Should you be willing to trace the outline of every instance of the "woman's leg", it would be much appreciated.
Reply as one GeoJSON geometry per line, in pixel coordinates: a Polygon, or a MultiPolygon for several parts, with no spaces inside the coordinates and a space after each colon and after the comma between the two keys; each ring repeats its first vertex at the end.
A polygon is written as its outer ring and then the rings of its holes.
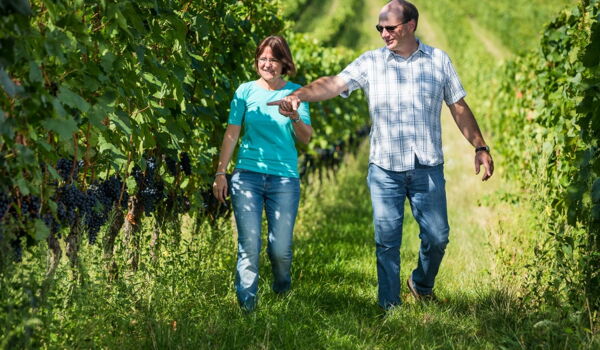
{"type": "Polygon", "coordinates": [[[231,196],[238,234],[238,258],[235,279],[235,286],[238,300],[241,307],[249,311],[253,310],[256,306],[259,275],[259,255],[261,247],[261,232],[262,212],[264,204],[263,193],[265,175],[249,171],[235,170],[231,180],[231,196]]]}
{"type": "Polygon", "coordinates": [[[290,289],[291,285],[292,241],[294,225],[297,214],[300,196],[300,184],[298,178],[293,178],[269,175],[266,189],[265,198],[266,210],[268,225],[268,245],[267,250],[272,266],[273,277],[274,279],[272,288],[277,293],[283,293],[290,289]]]}

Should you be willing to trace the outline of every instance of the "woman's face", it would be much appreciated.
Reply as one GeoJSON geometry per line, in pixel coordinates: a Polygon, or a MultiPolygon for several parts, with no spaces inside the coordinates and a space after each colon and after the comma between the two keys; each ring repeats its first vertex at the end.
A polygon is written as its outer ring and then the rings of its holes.
{"type": "Polygon", "coordinates": [[[273,56],[271,47],[266,46],[263,50],[259,57],[257,61],[258,72],[263,79],[268,82],[277,80],[281,77],[283,66],[281,61],[273,56]]]}

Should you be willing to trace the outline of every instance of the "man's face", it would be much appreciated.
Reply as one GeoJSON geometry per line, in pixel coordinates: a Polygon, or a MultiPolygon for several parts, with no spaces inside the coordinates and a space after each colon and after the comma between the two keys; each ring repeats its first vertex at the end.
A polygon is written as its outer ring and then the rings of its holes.
{"type": "Polygon", "coordinates": [[[387,48],[393,51],[398,51],[402,43],[412,36],[412,28],[414,21],[405,22],[401,16],[390,16],[385,18],[380,18],[379,22],[379,26],[381,26],[382,30],[380,34],[385,43],[387,48]]]}

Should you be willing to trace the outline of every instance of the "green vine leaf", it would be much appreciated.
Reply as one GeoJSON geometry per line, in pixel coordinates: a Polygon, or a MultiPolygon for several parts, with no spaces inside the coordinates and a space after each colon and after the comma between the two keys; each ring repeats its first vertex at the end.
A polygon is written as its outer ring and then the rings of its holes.
{"type": "Polygon", "coordinates": [[[0,84],[9,96],[13,98],[18,94],[22,92],[23,90],[22,86],[17,86],[12,80],[3,68],[0,67],[0,84]]]}
{"type": "Polygon", "coordinates": [[[78,126],[74,119],[68,118],[56,118],[54,119],[48,119],[43,121],[42,125],[49,130],[56,132],[63,140],[67,141],[71,139],[73,134],[78,131],[78,126]]]}
{"type": "Polygon", "coordinates": [[[46,226],[42,220],[38,219],[36,219],[34,224],[35,230],[34,237],[36,241],[41,241],[46,239],[50,234],[50,229],[46,226]]]}
{"type": "Polygon", "coordinates": [[[87,112],[90,108],[90,104],[83,99],[83,98],[66,87],[62,85],[59,90],[58,98],[61,102],[70,107],[75,108],[83,112],[87,112]]]}

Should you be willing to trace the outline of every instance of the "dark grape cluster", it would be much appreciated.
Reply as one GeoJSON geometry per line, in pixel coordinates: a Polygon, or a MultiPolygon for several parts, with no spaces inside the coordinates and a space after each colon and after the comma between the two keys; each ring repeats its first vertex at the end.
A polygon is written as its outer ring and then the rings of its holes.
{"type": "Polygon", "coordinates": [[[188,212],[191,208],[191,203],[188,197],[184,195],[178,194],[173,193],[167,197],[165,202],[166,212],[173,212],[177,214],[182,214],[188,212]]]}
{"type": "Polygon", "coordinates": [[[191,203],[189,197],[185,196],[186,195],[182,195],[177,197],[176,210],[176,212],[180,214],[188,212],[191,208],[191,203]]]}
{"type": "Polygon", "coordinates": [[[83,166],[83,161],[76,162],[72,159],[60,158],[57,163],[56,169],[63,180],[66,181],[72,177],[76,178],[80,167],[83,166]]]}
{"type": "Polygon", "coordinates": [[[138,194],[146,216],[150,216],[155,209],[155,204],[164,198],[164,183],[161,179],[157,179],[156,172],[156,166],[157,166],[155,158],[150,157],[145,160],[147,165],[145,173],[138,167],[134,168],[133,174],[138,186],[138,194]]]}
{"type": "Polygon", "coordinates": [[[68,184],[58,188],[56,193],[57,209],[57,214],[59,221],[69,227],[73,226],[77,217],[77,211],[85,209],[86,203],[85,195],[73,184],[68,184]]]}
{"type": "Polygon", "coordinates": [[[128,197],[124,184],[118,176],[114,175],[99,184],[90,185],[85,194],[87,198],[87,205],[84,210],[84,220],[88,234],[88,239],[90,244],[94,244],[98,233],[103,225],[107,222],[111,209],[118,203],[122,206],[126,205],[128,197]],[[118,202],[121,197],[121,203],[118,202]]]}
{"type": "Polygon", "coordinates": [[[126,207],[128,199],[128,194],[121,178],[115,175],[113,175],[99,185],[105,197],[111,201],[111,203],[117,203],[121,198],[120,207],[126,207]]]}
{"type": "MultiPolygon", "coordinates": [[[[88,239],[90,244],[94,244],[98,233],[102,227],[107,221],[111,210],[118,202],[121,198],[121,206],[126,205],[128,197],[124,184],[120,177],[114,175],[102,182],[90,185],[86,191],[82,191],[73,184],[69,184],[62,186],[57,189],[55,200],[57,203],[57,216],[60,224],[72,227],[75,222],[77,217],[82,217],[85,228],[88,234],[88,239]]],[[[52,223],[49,218],[44,220],[48,226],[52,228],[52,223]]]]}
{"type": "Polygon", "coordinates": [[[16,239],[11,242],[11,246],[13,249],[13,258],[15,262],[22,262],[22,257],[23,251],[22,246],[20,240],[16,239]]]}
{"type": "Polygon", "coordinates": [[[13,260],[16,262],[22,262],[23,251],[23,247],[21,242],[22,238],[26,238],[25,239],[27,246],[33,245],[33,241],[30,235],[29,235],[22,229],[18,229],[15,234],[15,238],[10,241],[10,245],[13,250],[13,260]]]}
{"type": "Polygon", "coordinates": [[[179,170],[179,166],[177,162],[174,158],[167,156],[165,159],[166,168],[171,175],[175,176],[178,174],[179,170]]]}
{"type": "Polygon", "coordinates": [[[0,222],[4,217],[7,212],[8,212],[11,202],[9,196],[4,193],[0,193],[0,222]]]}
{"type": "Polygon", "coordinates": [[[180,155],[180,161],[181,167],[185,175],[190,176],[192,172],[191,167],[191,161],[188,153],[183,151],[180,155]]]}
{"type": "Polygon", "coordinates": [[[40,214],[41,202],[39,197],[32,195],[22,197],[21,202],[21,215],[26,216],[32,219],[39,218],[40,214]]]}
{"type": "MultiPolygon", "coordinates": [[[[28,246],[34,245],[35,241],[33,236],[28,234],[25,228],[27,223],[31,223],[33,219],[37,219],[41,218],[50,228],[54,219],[51,214],[41,214],[41,209],[42,205],[40,197],[35,195],[19,196],[15,196],[4,193],[0,193],[0,232],[7,226],[11,233],[8,237],[13,253],[13,260],[20,263],[22,259],[23,248],[20,240],[25,239],[28,246]]],[[[0,240],[5,238],[3,234],[0,240]]]]}
{"type": "Polygon", "coordinates": [[[90,244],[94,244],[96,240],[97,234],[108,218],[108,211],[112,203],[104,194],[101,190],[99,186],[94,184],[89,186],[85,193],[85,206],[83,209],[83,214],[85,227],[88,234],[88,239],[90,244]]]}

